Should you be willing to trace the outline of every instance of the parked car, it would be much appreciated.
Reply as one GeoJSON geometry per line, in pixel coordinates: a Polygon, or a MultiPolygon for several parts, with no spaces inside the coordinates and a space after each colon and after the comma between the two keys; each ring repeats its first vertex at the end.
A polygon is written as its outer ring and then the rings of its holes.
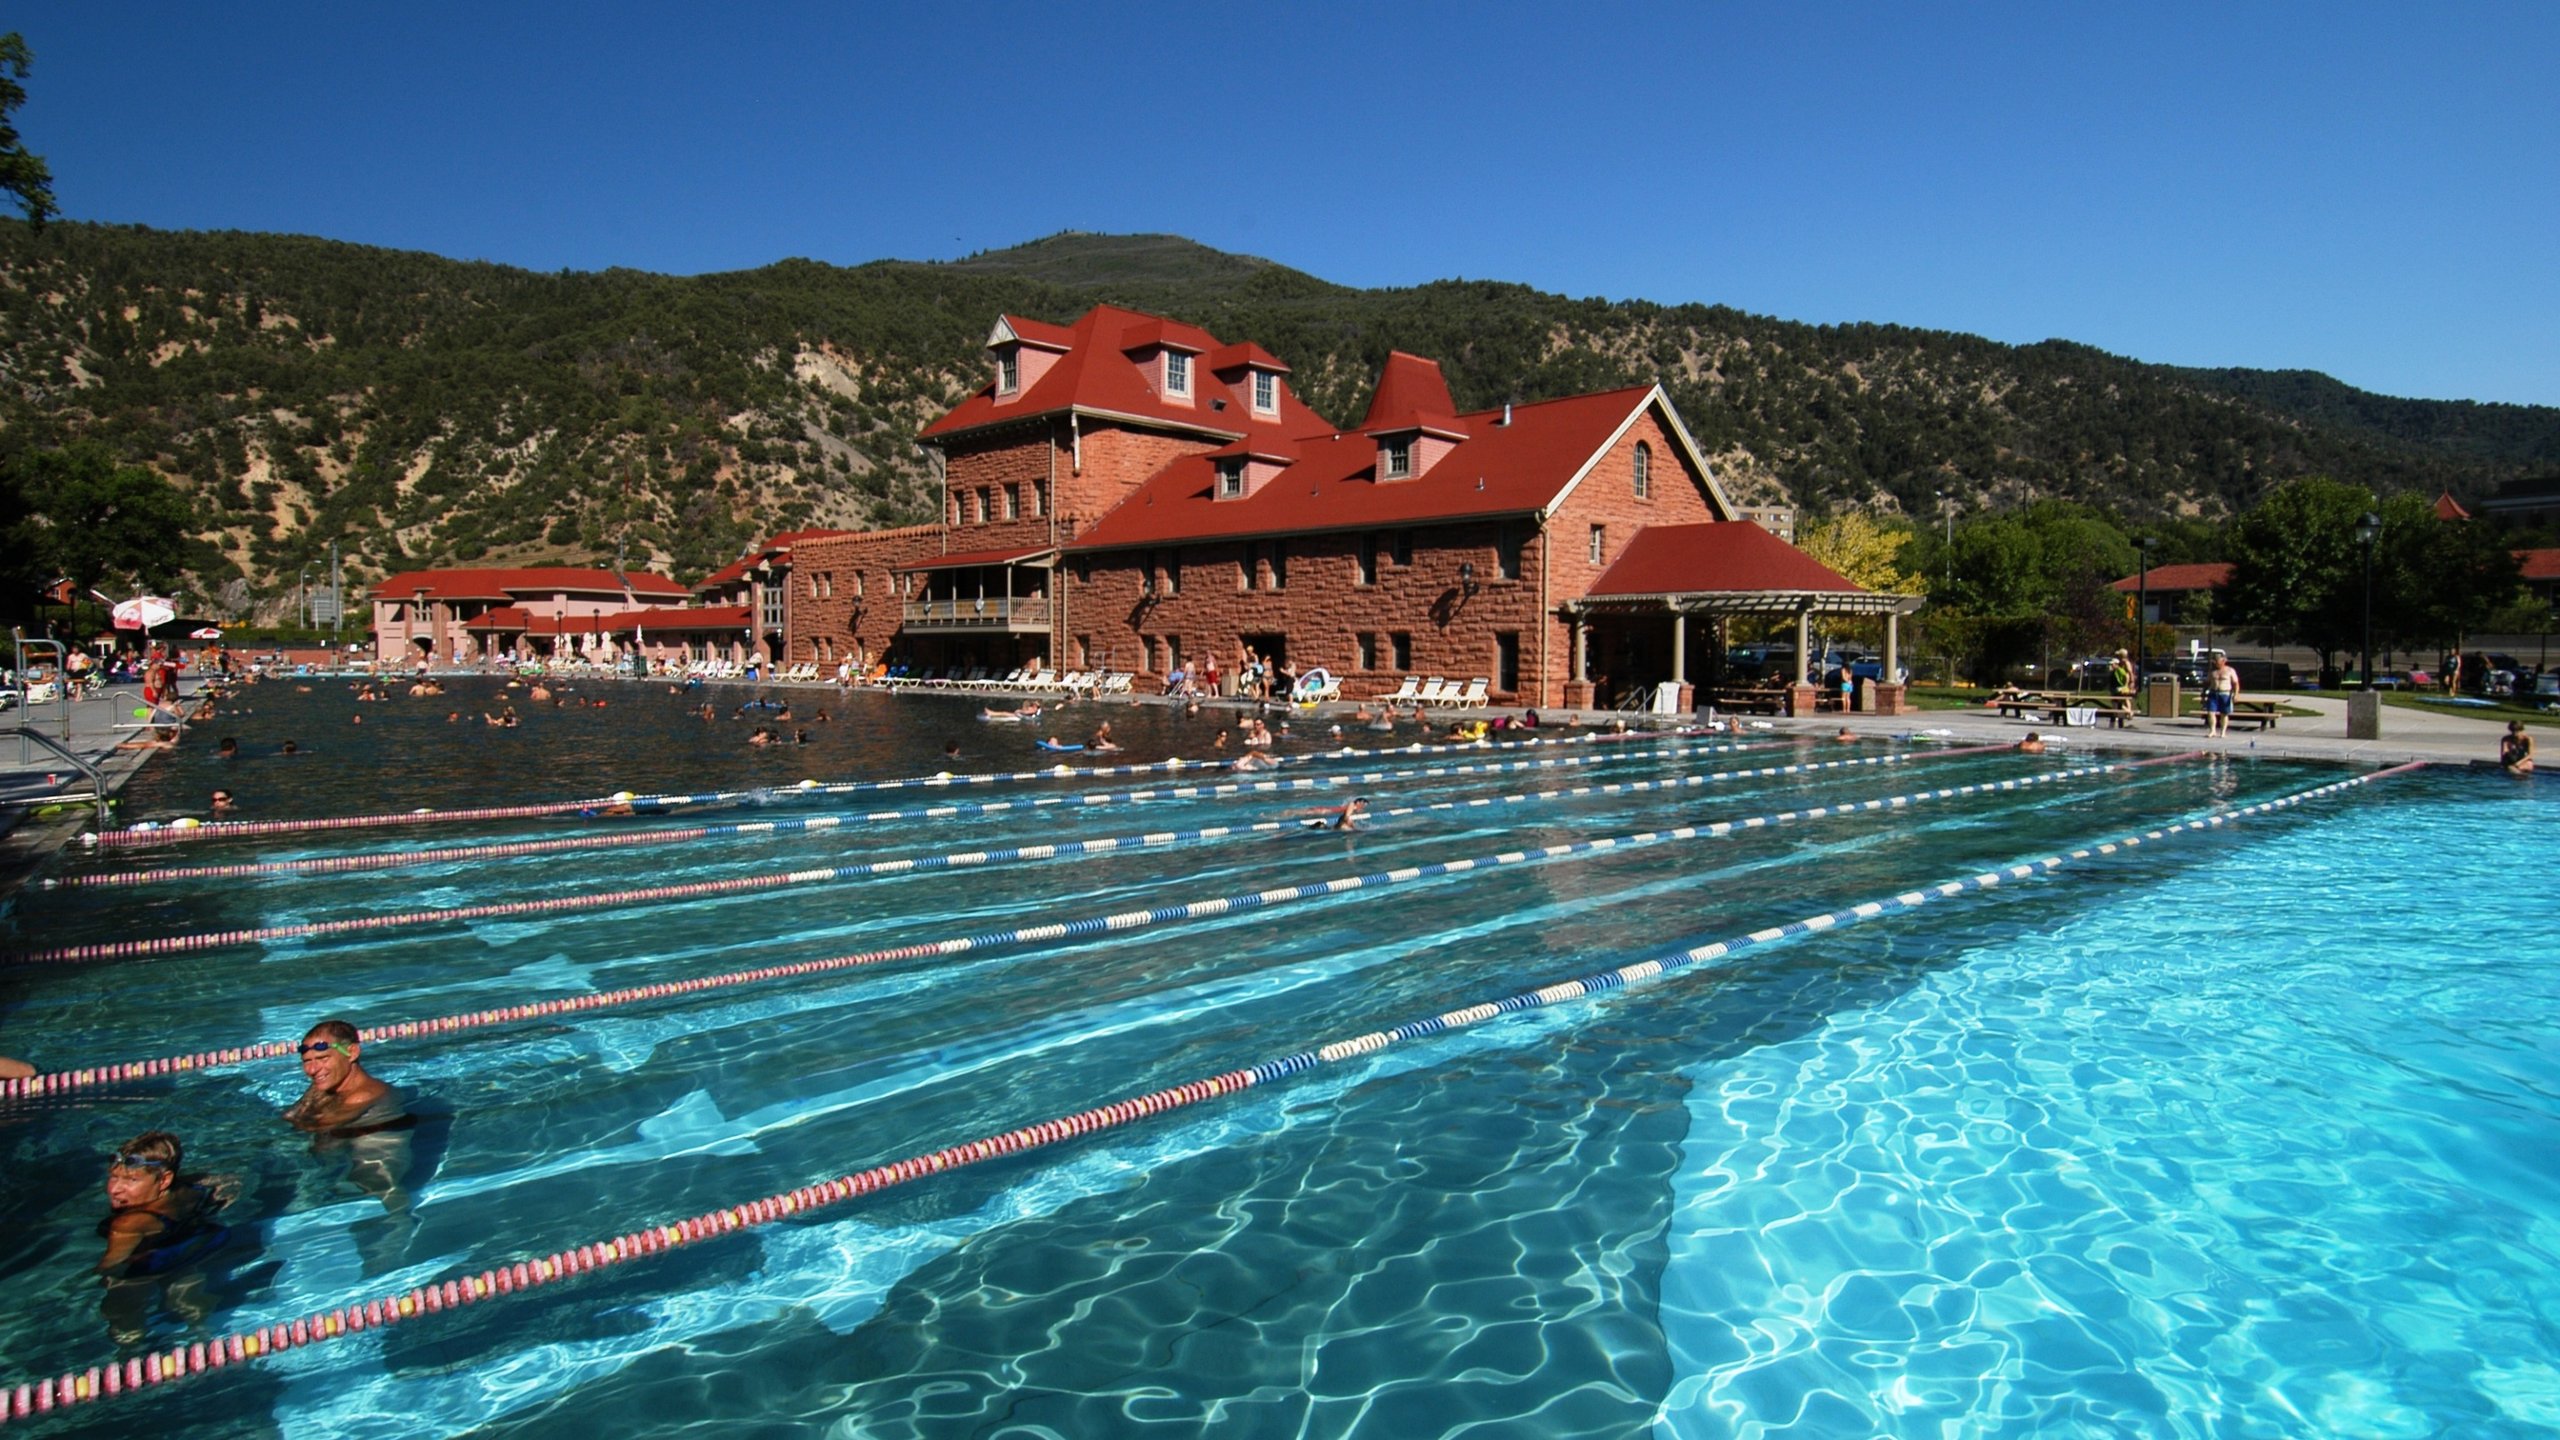
{"type": "Polygon", "coordinates": [[[2531,694],[2536,701],[2560,700],[2560,669],[2544,671],[2534,678],[2531,694]]]}

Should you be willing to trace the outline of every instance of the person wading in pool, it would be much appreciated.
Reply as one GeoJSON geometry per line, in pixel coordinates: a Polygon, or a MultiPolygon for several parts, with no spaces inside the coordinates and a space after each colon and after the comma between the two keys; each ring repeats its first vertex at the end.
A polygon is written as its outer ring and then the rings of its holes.
{"type": "Polygon", "coordinates": [[[304,1095],[283,1113],[284,1120],[313,1135],[315,1154],[345,1149],[350,1155],[349,1176],[363,1191],[380,1199],[387,1210],[404,1210],[409,1200],[402,1187],[410,1164],[408,1132],[416,1124],[400,1091],[363,1069],[360,1057],[362,1048],[356,1027],[341,1019],[328,1019],[312,1027],[300,1045],[300,1065],[310,1084],[304,1095]]]}
{"type": "Polygon", "coordinates": [[[142,1340],[155,1294],[165,1294],[169,1310],[191,1323],[202,1320],[212,1307],[198,1262],[224,1246],[231,1235],[217,1217],[231,1197],[229,1184],[213,1177],[182,1175],[182,1143],[169,1132],[153,1130],[129,1139],[113,1156],[104,1188],[111,1210],[97,1228],[107,1247],[94,1269],[106,1286],[101,1309],[118,1344],[135,1345],[142,1340]]]}

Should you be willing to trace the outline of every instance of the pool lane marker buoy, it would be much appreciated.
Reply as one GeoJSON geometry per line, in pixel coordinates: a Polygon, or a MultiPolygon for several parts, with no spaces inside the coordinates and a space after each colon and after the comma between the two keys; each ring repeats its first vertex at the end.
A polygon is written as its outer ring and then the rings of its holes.
{"type": "Polygon", "coordinates": [[[2271,800],[1851,907],[1404,1023],[1282,1057],[922,1153],[798,1188],[451,1279],[312,1312],[302,1317],[0,1389],[8,1402],[0,1423],[119,1395],[388,1325],[400,1324],[711,1240],[974,1164],[1108,1131],[1421,1038],[1462,1029],[1505,1015],[1567,1003],[1758,947],[1898,913],[2184,834],[2199,833],[2425,767],[2413,762],[2271,800]]]}
{"type": "MultiPolygon", "coordinates": [[[[777,872],[718,880],[275,926],[96,943],[19,952],[5,957],[10,964],[86,963],[196,952],[287,939],[307,939],[419,926],[568,913],[620,905],[689,901],[914,871],[1028,861],[1224,838],[1278,826],[1232,826],[924,857],[777,872]]],[[[1627,793],[1972,753],[2009,748],[1989,745],[1978,749],[1915,752],[1715,773],[1669,781],[1625,783],[1439,803],[1380,813],[1409,814],[1432,809],[1461,809],[1585,795],[1627,793]]],[[[1163,797],[1302,792],[1456,774],[1495,773],[1589,763],[1579,759],[1546,759],[1487,766],[1457,766],[1203,787],[1163,792],[1163,797]]],[[[1052,802],[1007,802],[958,808],[983,813],[1052,802]]],[[[1125,795],[1084,797],[1090,805],[1132,797],[1125,795]]],[[[1139,798],[1160,798],[1157,792],[1133,792],[1139,798]]],[[[901,817],[925,812],[886,812],[901,817]]]]}
{"type": "MultiPolygon", "coordinates": [[[[1447,875],[1688,838],[1717,838],[1783,823],[1902,808],[1938,799],[2013,791],[2191,758],[2204,752],[2191,753],[2006,779],[1731,821],[1518,851],[1131,912],[933,941],[908,946],[576,995],[362,1029],[365,1043],[453,1033],[563,1015],[580,1014],[777,980],[801,979],[905,960],[982,952],[1177,923],[1447,875]]],[[[47,1073],[0,1083],[0,1098],[35,1096],[257,1062],[294,1054],[299,1041],[271,1041],[182,1055],[47,1073]]],[[[1460,809],[1476,802],[1447,802],[1460,809]]]]}
{"type": "MultiPolygon", "coordinates": [[[[1084,767],[1056,766],[1031,770],[963,775],[943,772],[928,776],[872,781],[816,781],[694,794],[635,794],[626,790],[609,796],[517,806],[445,810],[421,808],[404,812],[267,821],[213,821],[182,829],[156,824],[82,835],[82,844],[94,848],[153,846],[177,842],[368,828],[552,817],[621,804],[656,806],[727,804],[781,799],[1138,775],[1228,768],[1231,760],[1172,758],[1159,762],[1084,767]]],[[[1290,764],[1337,758],[1361,758],[1448,753],[1463,750],[1502,750],[1591,745],[1662,738],[1631,733],[1621,737],[1599,735],[1380,747],[1375,749],[1335,747],[1288,758],[1290,764]]]]}
{"type": "MultiPolygon", "coordinates": [[[[784,834],[828,831],[856,825],[1057,808],[1070,808],[1327,788],[1394,780],[1593,766],[1642,759],[1754,752],[1778,747],[1764,743],[1667,746],[1655,749],[1350,774],[1204,784],[1154,789],[1041,796],[1032,799],[950,803],[928,807],[753,821],[516,842],[225,865],[158,868],[50,878],[38,883],[44,889],[120,887],[196,878],[237,878],[273,874],[375,871],[455,861],[736,837],[767,838],[784,834]]],[[[1332,752],[1316,759],[1339,759],[1344,752],[1332,752]]]]}

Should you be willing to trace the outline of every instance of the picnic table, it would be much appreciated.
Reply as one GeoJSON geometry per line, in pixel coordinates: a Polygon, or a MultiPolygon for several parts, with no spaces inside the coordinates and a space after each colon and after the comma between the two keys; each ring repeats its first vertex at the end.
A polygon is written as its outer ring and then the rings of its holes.
{"type": "Polygon", "coordinates": [[[2073,712],[2089,712],[2092,720],[2103,719],[2116,728],[2124,728],[2135,717],[2130,697],[2084,692],[2023,691],[1996,697],[1993,704],[2006,718],[2037,717],[2054,726],[2071,725],[2073,712]]]}
{"type": "Polygon", "coordinates": [[[2284,707],[2283,700],[2270,698],[2262,699],[2240,697],[2234,699],[2229,720],[2235,724],[2250,724],[2262,729],[2273,729],[2284,707]]]}
{"type": "Polygon", "coordinates": [[[1755,714],[1781,715],[1788,706],[1789,692],[1786,688],[1751,686],[1747,687],[1722,687],[1709,691],[1709,703],[1721,711],[1755,714]]]}

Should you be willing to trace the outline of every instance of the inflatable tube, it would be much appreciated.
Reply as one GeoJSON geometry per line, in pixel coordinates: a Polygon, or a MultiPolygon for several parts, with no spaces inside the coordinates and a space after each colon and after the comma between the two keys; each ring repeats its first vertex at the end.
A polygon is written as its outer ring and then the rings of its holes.
{"type": "Polygon", "coordinates": [[[1037,748],[1046,751],[1059,753],[1080,752],[1087,748],[1084,744],[1056,742],[1045,738],[1036,742],[1037,748]]]}

